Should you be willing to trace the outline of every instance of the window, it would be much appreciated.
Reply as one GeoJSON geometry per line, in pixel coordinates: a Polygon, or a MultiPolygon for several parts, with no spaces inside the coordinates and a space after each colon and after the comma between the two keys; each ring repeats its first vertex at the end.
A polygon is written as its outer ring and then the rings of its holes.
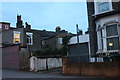
{"type": "Polygon", "coordinates": [[[116,50],[120,49],[119,44],[119,38],[117,37],[113,38],[108,38],[107,41],[107,49],[110,50],[116,50]]]}
{"type": "Polygon", "coordinates": [[[20,32],[18,31],[14,31],[13,34],[14,35],[13,38],[13,43],[15,44],[19,44],[20,42],[20,32]]]}
{"type": "Polygon", "coordinates": [[[33,45],[33,33],[26,32],[28,33],[26,33],[27,39],[27,45],[33,45]]]}
{"type": "Polygon", "coordinates": [[[8,25],[5,25],[5,28],[6,30],[10,28],[9,27],[8,25]]]}
{"type": "Polygon", "coordinates": [[[119,38],[118,31],[117,27],[118,29],[117,24],[114,24],[106,26],[106,31],[107,45],[107,50],[116,50],[120,49],[120,45],[119,47],[120,43],[119,45],[119,38]]]}
{"type": "Polygon", "coordinates": [[[101,12],[108,11],[109,9],[109,2],[99,2],[98,5],[98,11],[101,12]]]}
{"type": "Polygon", "coordinates": [[[113,24],[115,25],[110,25],[106,26],[106,30],[107,38],[109,36],[113,36],[118,35],[117,26],[117,24],[113,24]]]}
{"type": "Polygon", "coordinates": [[[45,40],[42,40],[42,45],[45,45],[45,40]]]}
{"type": "Polygon", "coordinates": [[[61,44],[62,44],[62,38],[58,38],[58,43],[61,44]]]}
{"type": "Polygon", "coordinates": [[[95,4],[95,14],[103,13],[108,11],[112,10],[112,4],[111,0],[94,0],[95,4]]]}

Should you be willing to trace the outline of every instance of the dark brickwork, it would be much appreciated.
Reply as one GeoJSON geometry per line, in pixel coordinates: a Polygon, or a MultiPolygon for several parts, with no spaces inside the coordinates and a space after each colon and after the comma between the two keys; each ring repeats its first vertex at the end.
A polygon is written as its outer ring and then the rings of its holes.
{"type": "Polygon", "coordinates": [[[97,49],[97,40],[96,27],[95,23],[94,18],[92,15],[94,14],[94,2],[87,2],[88,18],[89,25],[89,29],[90,41],[90,49],[91,47],[90,52],[91,50],[91,55],[94,55],[96,53],[97,49]]]}
{"type": "Polygon", "coordinates": [[[19,69],[20,67],[20,58],[19,49],[19,45],[15,45],[15,46],[6,47],[2,48],[2,68],[13,69],[19,69]]]}

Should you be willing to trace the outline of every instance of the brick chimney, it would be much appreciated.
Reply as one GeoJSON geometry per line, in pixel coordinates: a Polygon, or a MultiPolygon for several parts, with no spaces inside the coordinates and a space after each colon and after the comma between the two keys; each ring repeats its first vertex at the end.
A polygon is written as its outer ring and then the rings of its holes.
{"type": "Polygon", "coordinates": [[[23,21],[21,19],[21,15],[17,15],[17,19],[16,28],[20,28],[25,27],[23,25],[23,21]]]}
{"type": "Polygon", "coordinates": [[[31,30],[31,25],[30,25],[26,22],[25,21],[26,28],[28,31],[31,30]]]}
{"type": "Polygon", "coordinates": [[[56,32],[60,32],[61,30],[60,26],[57,26],[56,28],[56,32]]]}

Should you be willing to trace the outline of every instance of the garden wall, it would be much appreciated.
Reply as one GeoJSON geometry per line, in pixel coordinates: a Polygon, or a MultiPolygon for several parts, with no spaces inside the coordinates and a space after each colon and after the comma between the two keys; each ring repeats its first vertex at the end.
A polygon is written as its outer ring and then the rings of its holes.
{"type": "Polygon", "coordinates": [[[96,76],[111,77],[120,77],[120,62],[100,62],[86,63],[71,63],[69,62],[69,58],[64,57],[62,60],[63,62],[62,68],[63,72],[63,74],[68,75],[83,75],[92,76],[96,76]]]}

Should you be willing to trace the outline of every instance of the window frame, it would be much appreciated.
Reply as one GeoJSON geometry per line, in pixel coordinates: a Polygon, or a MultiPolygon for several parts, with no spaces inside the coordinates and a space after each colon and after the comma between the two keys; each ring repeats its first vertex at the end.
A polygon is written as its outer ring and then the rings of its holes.
{"type": "Polygon", "coordinates": [[[112,4],[112,0],[94,0],[94,3],[95,15],[101,14],[112,11],[113,9],[112,4]],[[104,11],[100,12],[99,11],[99,7],[97,6],[106,2],[110,3],[109,4],[109,10],[104,11]]]}
{"type": "Polygon", "coordinates": [[[20,44],[21,42],[21,32],[19,31],[13,31],[13,42],[15,44],[20,44]],[[18,39],[18,38],[15,38],[14,34],[19,34],[20,38],[19,38],[19,43],[16,43],[14,40],[14,39],[18,39]]]}
{"type": "MultiPolygon", "coordinates": [[[[108,50],[108,45],[107,42],[108,44],[107,39],[118,38],[119,40],[119,45],[120,43],[120,36],[119,27],[118,23],[110,23],[112,24],[108,24],[105,26],[106,38],[106,45],[107,51],[111,51],[112,50],[108,50]],[[116,24],[118,34],[116,35],[111,36],[107,36],[107,31],[106,27],[111,25],[115,25],[116,24]]],[[[114,48],[113,50],[115,50],[114,48]]]]}
{"type": "Polygon", "coordinates": [[[9,28],[9,26],[7,25],[5,25],[5,29],[8,30],[9,28]]]}
{"type": "Polygon", "coordinates": [[[33,33],[29,32],[26,32],[26,39],[28,39],[27,35],[30,36],[29,40],[29,44],[27,41],[26,44],[29,45],[33,45],[33,33]],[[31,37],[31,42],[30,40],[31,37]]]}

